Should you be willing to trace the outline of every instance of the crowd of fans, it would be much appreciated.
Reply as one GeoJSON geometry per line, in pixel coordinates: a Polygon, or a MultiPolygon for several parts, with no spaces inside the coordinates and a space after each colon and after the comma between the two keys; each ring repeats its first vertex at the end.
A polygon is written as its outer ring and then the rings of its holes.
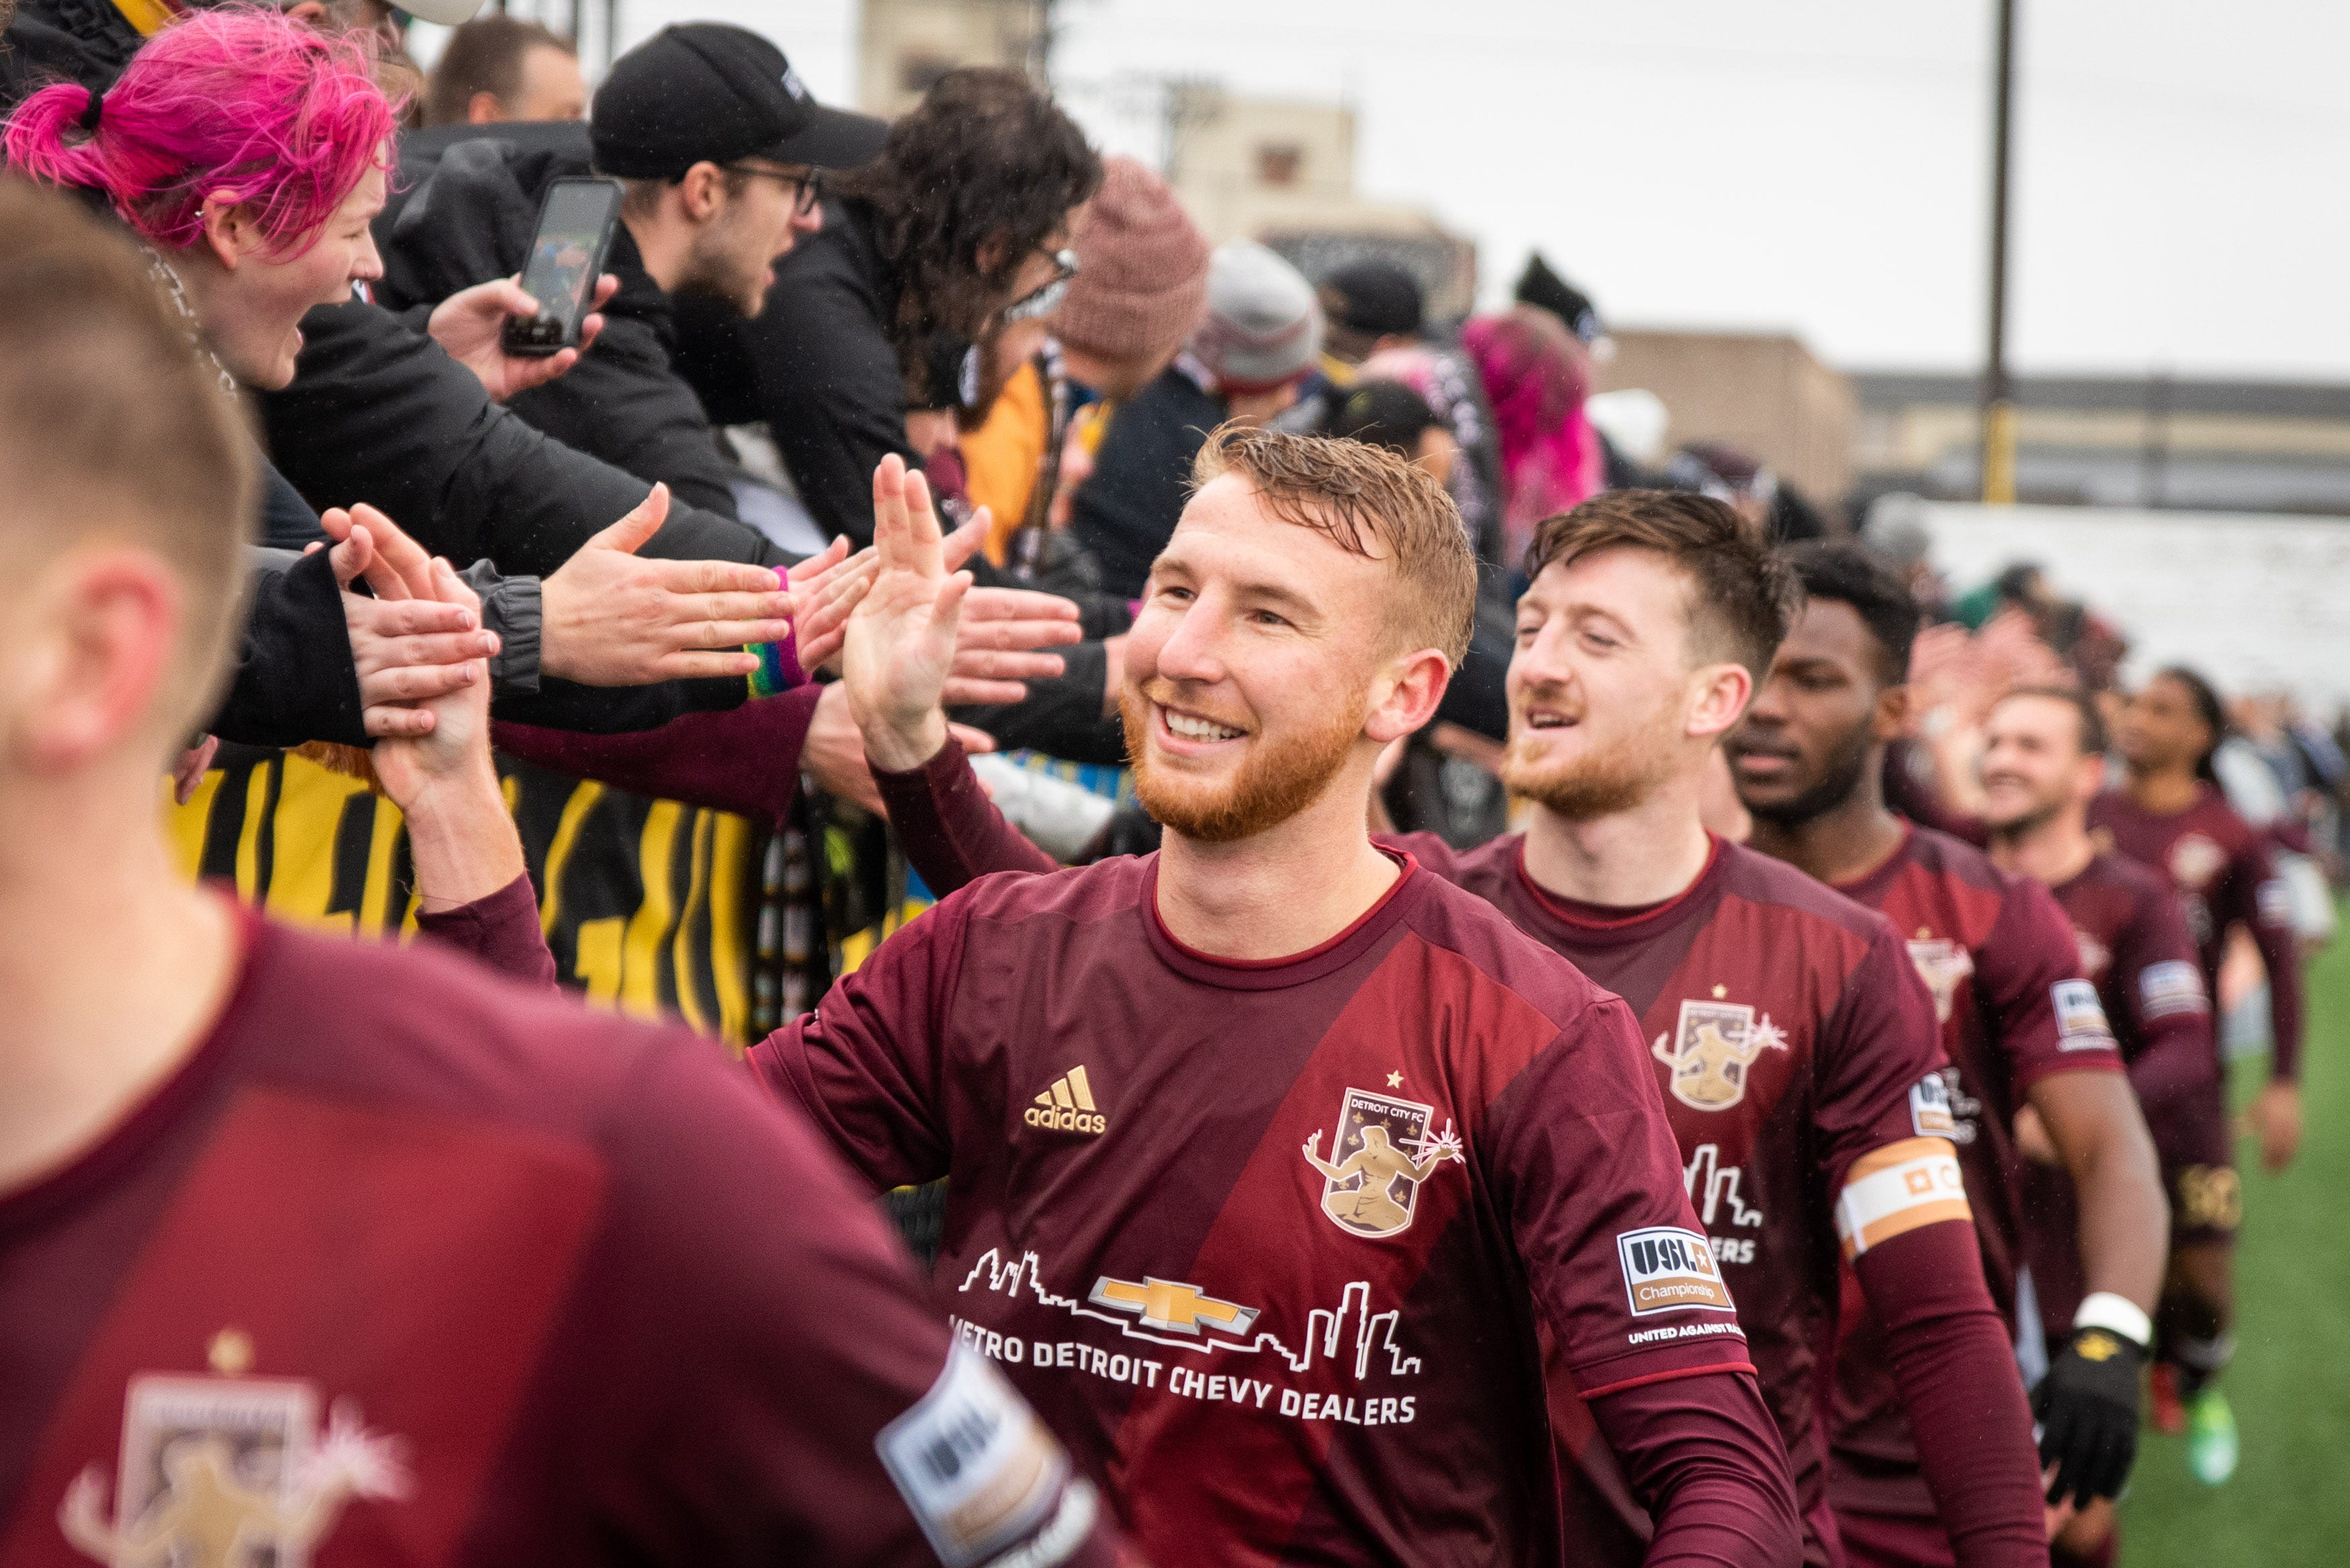
{"type": "Polygon", "coordinates": [[[1442,321],[1407,266],[1366,254],[1312,278],[1263,244],[1209,243],[1158,174],[1096,150],[1045,90],[1015,72],[951,70],[894,123],[819,105],[771,39],[711,22],[665,27],[588,87],[571,43],[535,23],[358,1],[0,0],[0,508],[7,512],[0,899],[27,1047],[0,1049],[0,1557],[117,1562],[349,1561],[983,1563],[2109,1563],[2149,1365],[2158,1421],[2193,1426],[2208,1480],[2228,1472],[2235,1198],[2213,1014],[2274,1050],[2251,1122],[2272,1168],[2295,1154],[2302,952],[2329,933],[2344,750],[2277,701],[2221,699],[2183,669],[2122,690],[2123,638],[2024,566],[1952,600],[1898,506],[1846,538],[1766,463],[1708,442],[1643,462],[1592,417],[1599,313],[1538,256],[1502,312],[1442,321]],[[612,181],[619,219],[575,347],[515,349],[540,214],[557,182],[612,181]],[[412,950],[297,937],[255,916],[304,898],[341,930],[421,933],[412,950]],[[749,1058],[574,1005],[563,986],[721,1035],[749,1058]],[[428,78],[400,51],[406,14],[460,23],[428,78]]]}

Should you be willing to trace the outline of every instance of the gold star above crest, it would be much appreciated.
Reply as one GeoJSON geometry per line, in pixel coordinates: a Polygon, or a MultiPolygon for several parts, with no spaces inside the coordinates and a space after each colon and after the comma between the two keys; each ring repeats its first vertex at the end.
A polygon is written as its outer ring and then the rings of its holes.
{"type": "Polygon", "coordinates": [[[233,1327],[224,1327],[212,1337],[207,1349],[208,1363],[215,1372],[225,1376],[239,1376],[250,1369],[255,1360],[255,1349],[250,1336],[243,1331],[233,1327]]]}
{"type": "Polygon", "coordinates": [[[1929,927],[1920,926],[1917,932],[1917,940],[1929,940],[1932,934],[1929,927]]]}
{"type": "Polygon", "coordinates": [[[1721,1000],[1726,997],[1727,992],[1726,986],[1721,983],[1717,983],[1712,988],[1711,994],[1714,999],[1721,1000]]]}
{"type": "Polygon", "coordinates": [[[1403,1079],[1400,1071],[1392,1071],[1387,1075],[1387,1085],[1390,1088],[1398,1088],[1401,1086],[1403,1079]]]}

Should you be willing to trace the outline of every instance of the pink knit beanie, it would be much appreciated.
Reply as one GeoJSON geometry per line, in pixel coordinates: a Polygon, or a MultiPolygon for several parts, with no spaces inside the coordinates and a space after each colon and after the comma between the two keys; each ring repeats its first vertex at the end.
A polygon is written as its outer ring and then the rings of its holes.
{"type": "Polygon", "coordinates": [[[1104,182],[1085,209],[1072,238],[1080,268],[1054,319],[1054,331],[1064,345],[1112,364],[1158,368],[1181,346],[1203,312],[1210,248],[1164,180],[1130,158],[1114,156],[1104,160],[1104,182]]]}

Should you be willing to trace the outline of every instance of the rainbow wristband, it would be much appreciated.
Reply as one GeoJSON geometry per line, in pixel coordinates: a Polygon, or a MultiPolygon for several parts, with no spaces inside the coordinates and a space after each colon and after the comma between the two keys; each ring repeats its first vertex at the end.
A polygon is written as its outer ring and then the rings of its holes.
{"type": "MultiPolygon", "coordinates": [[[[779,640],[755,645],[753,650],[759,657],[759,667],[748,677],[751,695],[755,699],[775,695],[807,683],[808,676],[798,662],[795,628],[779,640]]],[[[788,568],[776,567],[780,587],[789,588],[788,568]]]]}

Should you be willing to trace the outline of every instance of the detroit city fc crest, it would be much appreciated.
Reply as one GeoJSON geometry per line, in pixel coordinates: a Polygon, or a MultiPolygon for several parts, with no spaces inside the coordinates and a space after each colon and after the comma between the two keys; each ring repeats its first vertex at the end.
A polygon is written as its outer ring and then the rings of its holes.
{"type": "Polygon", "coordinates": [[[1786,1050],[1785,1033],[1764,1015],[1758,1020],[1753,1006],[1717,1001],[1683,1000],[1672,1035],[1659,1035],[1651,1049],[1654,1055],[1671,1068],[1669,1089],[1677,1100],[1697,1110],[1713,1112],[1727,1110],[1742,1103],[1748,1086],[1750,1066],[1764,1049],[1786,1050]]]}
{"type": "Polygon", "coordinates": [[[1449,1119],[1442,1133],[1431,1135],[1433,1106],[1350,1087],[1343,1097],[1338,1128],[1327,1159],[1317,1151],[1323,1134],[1317,1129],[1302,1148],[1306,1161],[1325,1178],[1320,1202],[1323,1212],[1345,1231],[1374,1240],[1399,1234],[1412,1223],[1419,1189],[1445,1161],[1463,1160],[1462,1143],[1449,1119]]]}
{"type": "Polygon", "coordinates": [[[1967,948],[1947,938],[1932,938],[1922,928],[1918,938],[1907,943],[1915,969],[1927,986],[1934,1001],[1938,1023],[1947,1024],[1952,1015],[1957,991],[1974,972],[1973,960],[1967,948]]]}
{"type": "Polygon", "coordinates": [[[335,1402],[321,1430],[317,1390],[300,1380],[147,1375],[132,1379],[128,1391],[121,1446],[109,1507],[109,1478],[98,1464],[88,1467],[73,1480],[57,1510],[58,1527],[74,1548],[102,1564],[172,1564],[176,1568],[306,1568],[350,1500],[402,1498],[411,1485],[398,1440],[365,1430],[348,1402],[335,1402]]]}

